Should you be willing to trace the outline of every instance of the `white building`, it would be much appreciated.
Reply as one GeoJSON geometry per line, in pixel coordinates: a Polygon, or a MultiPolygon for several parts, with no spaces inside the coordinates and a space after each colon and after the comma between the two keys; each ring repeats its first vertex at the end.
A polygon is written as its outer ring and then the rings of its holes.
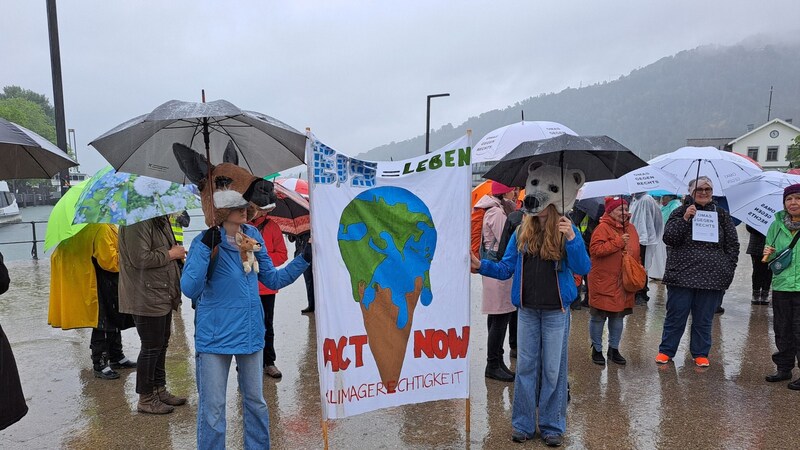
{"type": "Polygon", "coordinates": [[[745,155],[756,161],[766,170],[785,169],[789,167],[789,163],[786,158],[788,146],[792,145],[796,136],[800,135],[800,129],[792,124],[780,119],[774,119],[733,140],[728,144],[734,153],[745,155]]]}

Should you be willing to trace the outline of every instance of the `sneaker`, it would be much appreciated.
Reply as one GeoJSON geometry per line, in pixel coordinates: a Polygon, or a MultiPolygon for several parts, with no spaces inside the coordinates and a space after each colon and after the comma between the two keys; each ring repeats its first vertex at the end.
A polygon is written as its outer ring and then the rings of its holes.
{"type": "Polygon", "coordinates": [[[706,357],[701,357],[703,356],[694,358],[694,361],[697,367],[709,367],[710,363],[708,358],[706,357]]]}
{"type": "Polygon", "coordinates": [[[118,361],[111,361],[109,366],[113,369],[131,369],[137,367],[137,363],[128,359],[127,357],[124,357],[118,361]]]}
{"type": "Polygon", "coordinates": [[[526,435],[526,434],[519,431],[515,430],[512,429],[512,433],[511,437],[512,441],[518,443],[522,443],[528,440],[533,438],[526,435]]]}
{"type": "Polygon", "coordinates": [[[659,352],[655,359],[656,363],[659,364],[666,364],[670,361],[670,357],[665,354],[659,352]]]}
{"type": "Polygon", "coordinates": [[[545,444],[549,447],[559,447],[562,445],[563,441],[562,436],[558,435],[547,435],[542,438],[545,444]]]}
{"type": "Polygon", "coordinates": [[[95,379],[96,378],[104,379],[108,380],[117,379],[121,376],[116,372],[107,366],[101,370],[95,368],[93,371],[95,379]]]}
{"type": "Polygon", "coordinates": [[[278,368],[274,365],[269,365],[264,368],[264,371],[265,375],[269,376],[269,377],[277,379],[282,378],[282,374],[278,368]]]}

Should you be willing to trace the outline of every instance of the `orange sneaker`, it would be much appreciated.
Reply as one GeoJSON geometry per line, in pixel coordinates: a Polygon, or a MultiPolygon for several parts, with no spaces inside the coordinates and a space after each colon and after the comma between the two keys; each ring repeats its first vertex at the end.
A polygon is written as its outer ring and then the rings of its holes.
{"type": "Polygon", "coordinates": [[[658,353],[658,354],[655,359],[656,363],[661,364],[666,364],[670,361],[670,357],[662,353],[658,353]]]}
{"type": "Polygon", "coordinates": [[[694,360],[695,364],[699,367],[709,367],[710,363],[708,358],[706,357],[696,357],[698,358],[694,358],[694,360]]]}

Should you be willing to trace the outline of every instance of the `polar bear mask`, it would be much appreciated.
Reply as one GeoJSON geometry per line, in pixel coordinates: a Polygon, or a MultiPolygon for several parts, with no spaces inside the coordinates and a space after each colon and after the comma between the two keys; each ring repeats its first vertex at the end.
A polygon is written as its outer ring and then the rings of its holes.
{"type": "Polygon", "coordinates": [[[533,161],[528,167],[528,175],[525,186],[526,195],[521,209],[524,214],[533,215],[537,214],[546,208],[549,204],[554,204],[559,213],[564,214],[565,210],[571,210],[575,202],[578,190],[582,187],[585,181],[584,171],[577,169],[564,169],[562,186],[562,167],[547,165],[538,161],[533,161]]]}

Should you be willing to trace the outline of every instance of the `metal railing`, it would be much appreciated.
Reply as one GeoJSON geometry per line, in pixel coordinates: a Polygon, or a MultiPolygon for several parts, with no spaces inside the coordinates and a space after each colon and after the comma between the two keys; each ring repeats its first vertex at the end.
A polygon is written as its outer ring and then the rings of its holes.
{"type": "MultiPolygon", "coordinates": [[[[48,221],[24,221],[20,222],[17,222],[16,225],[23,224],[31,224],[31,235],[32,239],[28,240],[6,241],[0,241],[0,246],[7,244],[9,245],[14,244],[24,244],[28,243],[32,244],[31,253],[31,257],[34,261],[39,259],[37,244],[45,242],[43,239],[38,239],[36,227],[36,224],[46,224],[48,221]]],[[[204,228],[185,228],[183,233],[195,233],[206,230],[205,226],[204,228]]],[[[204,224],[202,215],[190,215],[191,218],[199,218],[201,219],[200,223],[204,224]]],[[[187,241],[185,239],[184,244],[185,245],[187,241]]]]}

